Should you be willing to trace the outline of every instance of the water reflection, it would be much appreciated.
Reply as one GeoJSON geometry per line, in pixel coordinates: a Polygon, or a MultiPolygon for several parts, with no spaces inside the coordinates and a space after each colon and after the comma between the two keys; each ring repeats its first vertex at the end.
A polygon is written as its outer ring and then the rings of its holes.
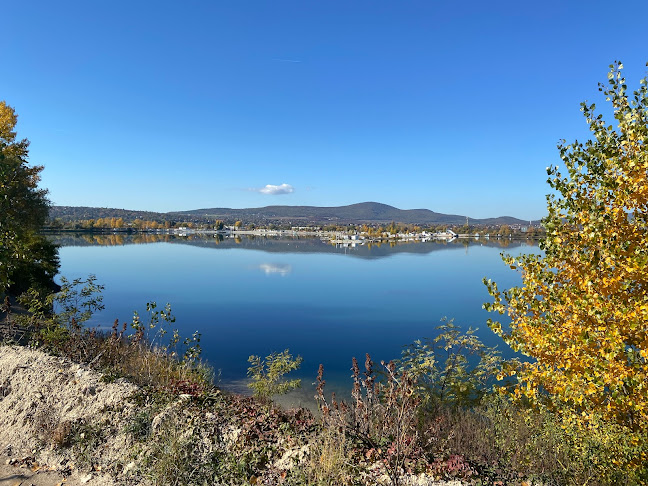
{"type": "Polygon", "coordinates": [[[259,265],[259,269],[267,275],[279,275],[283,277],[287,275],[292,272],[292,265],[288,264],[266,263],[259,265]]]}
{"type": "MultiPolygon", "coordinates": [[[[141,233],[132,234],[124,233],[52,233],[47,236],[55,243],[62,247],[87,246],[112,246],[166,243],[218,249],[238,248],[259,250],[275,253],[339,253],[362,258],[381,258],[399,254],[428,254],[434,251],[460,249],[467,251],[471,248],[478,247],[498,248],[507,250],[522,247],[537,247],[539,241],[532,239],[515,239],[501,238],[479,239],[469,238],[450,241],[395,241],[371,242],[361,245],[336,245],[318,238],[308,237],[291,237],[287,236],[275,237],[244,236],[226,237],[220,235],[190,234],[186,236],[180,236],[169,234],[141,233]]],[[[281,265],[265,264],[269,267],[260,267],[266,274],[273,273],[285,274],[290,272],[281,265]]]]}

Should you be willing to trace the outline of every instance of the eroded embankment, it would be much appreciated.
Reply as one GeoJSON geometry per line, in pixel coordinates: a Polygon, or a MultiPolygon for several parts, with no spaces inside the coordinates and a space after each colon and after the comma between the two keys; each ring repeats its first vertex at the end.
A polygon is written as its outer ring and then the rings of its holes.
{"type": "Polygon", "coordinates": [[[287,421],[302,423],[303,430],[310,430],[311,426],[299,418],[308,411],[285,415],[278,410],[261,407],[249,397],[223,395],[217,390],[212,391],[209,399],[152,388],[140,388],[123,379],[112,380],[91,367],[25,347],[0,345],[0,484],[50,486],[63,484],[74,485],[227,484],[276,484],[275,479],[285,477],[287,471],[307,458],[308,445],[285,428],[287,421]],[[258,470],[267,475],[265,479],[245,473],[245,468],[258,470]]]}
{"type": "MultiPolygon", "coordinates": [[[[124,451],[128,449],[127,437],[119,432],[119,424],[124,422],[135,410],[129,398],[137,390],[135,386],[124,381],[109,383],[102,382],[100,374],[84,366],[28,348],[12,346],[0,346],[0,453],[6,458],[2,464],[6,469],[10,464],[21,465],[26,469],[55,470],[63,477],[72,476],[66,483],[70,485],[76,475],[87,484],[114,484],[107,474],[107,470],[127,466],[124,451]],[[90,431],[100,427],[104,430],[114,430],[115,434],[110,438],[104,433],[100,450],[89,450],[95,443],[90,431]],[[78,464],[79,457],[88,459],[86,464],[78,464]]],[[[0,474],[0,482],[11,476],[19,476],[8,470],[0,474]]]]}

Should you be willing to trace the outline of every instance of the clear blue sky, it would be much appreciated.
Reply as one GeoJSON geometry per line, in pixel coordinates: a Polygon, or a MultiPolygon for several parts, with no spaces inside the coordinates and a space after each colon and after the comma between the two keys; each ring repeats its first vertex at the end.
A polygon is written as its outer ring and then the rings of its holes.
{"type": "Polygon", "coordinates": [[[646,73],[648,2],[536,1],[327,0],[203,1],[36,1],[5,2],[0,8],[3,49],[0,94],[19,113],[19,135],[31,139],[31,162],[46,165],[42,181],[53,203],[166,211],[213,207],[252,207],[270,205],[339,205],[375,200],[403,208],[422,208],[477,217],[511,215],[525,219],[540,218],[545,214],[546,166],[560,163],[555,145],[559,139],[586,138],[588,131],[578,107],[582,100],[604,103],[596,88],[613,60],[622,59],[631,88],[646,73]]]}

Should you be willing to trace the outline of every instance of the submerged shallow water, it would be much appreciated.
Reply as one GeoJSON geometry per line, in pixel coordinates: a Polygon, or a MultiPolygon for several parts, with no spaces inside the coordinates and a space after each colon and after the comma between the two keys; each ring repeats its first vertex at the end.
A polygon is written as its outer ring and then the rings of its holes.
{"type": "Polygon", "coordinates": [[[384,244],[378,246],[336,247],[316,239],[267,238],[219,239],[211,237],[188,238],[156,235],[60,235],[52,238],[60,244],[61,274],[70,279],[94,274],[103,286],[105,310],[94,317],[91,324],[109,328],[117,317],[121,322],[130,321],[134,309],[146,316],[146,302],[170,303],[177,320],[175,325],[184,337],[200,331],[203,356],[220,374],[221,385],[233,388],[244,387],[249,355],[263,355],[287,349],[305,359],[296,376],[303,378],[305,400],[313,395],[312,383],[320,363],[324,364],[327,389],[342,391],[349,387],[351,357],[356,356],[362,362],[367,351],[376,362],[399,357],[403,346],[419,338],[436,336],[436,328],[445,316],[464,328],[479,327],[478,335],[487,345],[498,345],[505,355],[511,355],[504,343],[488,329],[482,303],[491,300],[481,279],[488,276],[504,288],[519,284],[520,276],[502,262],[500,254],[539,253],[537,242],[497,240],[384,244]]]}

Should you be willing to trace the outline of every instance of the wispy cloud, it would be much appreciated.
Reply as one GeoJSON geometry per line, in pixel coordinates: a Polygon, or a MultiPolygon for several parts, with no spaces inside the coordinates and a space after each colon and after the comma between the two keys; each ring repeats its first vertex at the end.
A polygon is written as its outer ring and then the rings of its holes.
{"type": "Polygon", "coordinates": [[[289,184],[284,183],[280,185],[276,185],[268,184],[261,188],[253,189],[251,190],[267,195],[276,195],[289,194],[294,192],[294,187],[289,184]]]}
{"type": "Polygon", "coordinates": [[[279,62],[290,63],[299,63],[303,62],[301,60],[287,59],[278,58],[274,58],[273,61],[279,62]]]}

